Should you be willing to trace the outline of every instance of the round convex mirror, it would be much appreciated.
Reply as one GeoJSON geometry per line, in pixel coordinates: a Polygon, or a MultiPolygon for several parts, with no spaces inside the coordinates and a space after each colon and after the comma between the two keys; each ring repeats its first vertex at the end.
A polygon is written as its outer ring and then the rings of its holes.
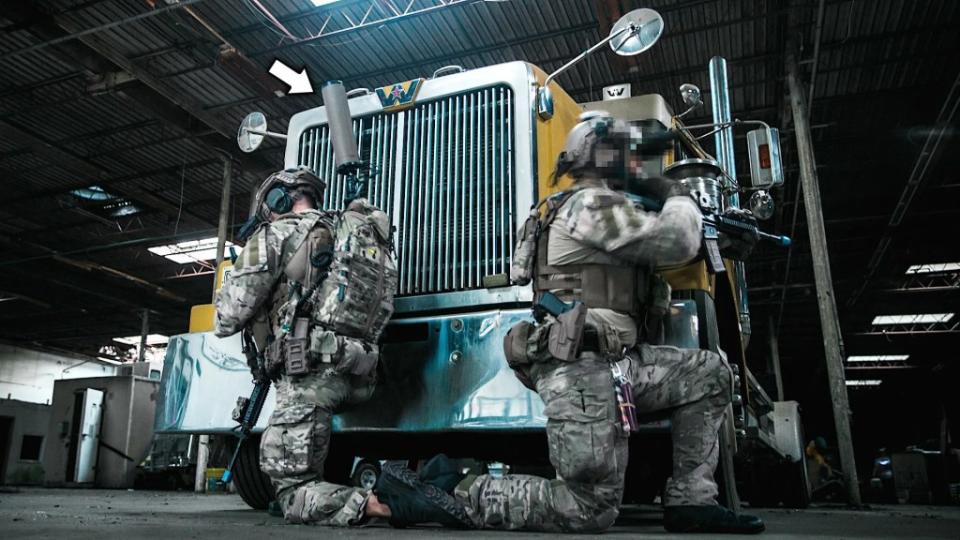
{"type": "Polygon", "coordinates": [[[775,208],[774,200],[768,192],[764,190],[760,190],[753,193],[749,200],[749,207],[754,216],[760,220],[768,220],[773,216],[775,208]]]}
{"type": "Polygon", "coordinates": [[[660,14],[654,10],[646,8],[641,8],[627,13],[617,21],[611,29],[611,35],[621,34],[611,40],[610,45],[615,53],[622,56],[630,56],[638,54],[650,48],[660,37],[664,27],[663,20],[660,14]]]}
{"type": "Polygon", "coordinates": [[[243,152],[248,153],[252,152],[258,148],[263,141],[267,128],[267,121],[263,112],[252,112],[245,117],[240,126],[237,137],[238,145],[243,152]]]}

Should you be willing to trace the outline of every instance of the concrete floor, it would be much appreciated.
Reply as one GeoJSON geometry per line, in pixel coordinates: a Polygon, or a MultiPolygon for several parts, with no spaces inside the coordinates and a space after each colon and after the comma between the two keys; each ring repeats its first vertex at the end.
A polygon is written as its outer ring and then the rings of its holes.
{"type": "MultiPolygon", "coordinates": [[[[72,539],[153,538],[168,540],[186,538],[243,540],[264,538],[282,534],[283,538],[349,537],[418,538],[425,540],[466,537],[477,540],[494,537],[526,539],[554,537],[547,534],[515,534],[490,531],[460,532],[433,527],[402,530],[390,529],[385,523],[361,529],[333,529],[284,525],[282,520],[248,508],[237,495],[196,495],[188,493],[137,491],[83,490],[26,488],[0,491],[0,538],[68,538],[72,539]]],[[[767,532],[760,537],[768,540],[785,538],[960,538],[960,507],[885,506],[862,511],[821,508],[802,511],[782,510],[757,510],[767,522],[767,532]]],[[[667,535],[660,526],[660,512],[655,507],[625,507],[616,525],[607,535],[612,537],[641,534],[648,538],[675,538],[680,535],[667,535]]]]}

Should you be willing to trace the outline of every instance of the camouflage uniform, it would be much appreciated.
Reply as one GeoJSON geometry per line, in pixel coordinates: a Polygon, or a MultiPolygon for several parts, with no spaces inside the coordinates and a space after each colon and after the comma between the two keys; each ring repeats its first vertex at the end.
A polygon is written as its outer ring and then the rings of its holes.
{"type": "MultiPolygon", "coordinates": [[[[276,406],[261,440],[260,467],[271,479],[284,514],[288,522],[346,526],[356,519],[367,494],[366,490],[323,482],[322,478],[324,461],[327,456],[332,428],[332,415],[345,403],[366,400],[375,386],[374,373],[361,377],[345,371],[340,364],[330,363],[301,376],[282,375],[276,383],[276,406]]],[[[229,336],[251,323],[256,341],[262,349],[269,329],[277,336],[284,305],[289,295],[285,272],[300,254],[294,239],[317,223],[322,223],[306,241],[329,245],[333,243],[329,226],[332,216],[312,209],[304,212],[281,215],[271,223],[262,225],[250,238],[217,297],[216,335],[229,336]]],[[[353,344],[341,336],[332,336],[342,350],[353,344]]]]}
{"type": "MultiPolygon", "coordinates": [[[[531,364],[526,375],[546,404],[547,432],[551,462],[558,473],[555,480],[523,475],[467,477],[454,491],[478,527],[576,532],[605,530],[615,522],[623,493],[628,437],[621,431],[610,365],[596,353],[582,352],[574,362],[551,361],[531,364]]],[[[672,409],[674,468],[663,499],[666,505],[714,505],[718,489],[712,477],[718,458],[718,430],[730,399],[731,375],[722,358],[713,352],[644,345],[639,345],[621,364],[634,389],[638,413],[672,409]]],[[[660,214],[643,212],[600,180],[585,179],[576,184],[580,190],[564,203],[550,227],[548,258],[549,265],[590,263],[671,266],[690,261],[699,250],[701,219],[699,210],[687,196],[668,199],[660,214]]],[[[586,323],[605,331],[615,331],[625,347],[635,346],[638,334],[636,323],[630,315],[607,309],[589,309],[586,323]]]]}

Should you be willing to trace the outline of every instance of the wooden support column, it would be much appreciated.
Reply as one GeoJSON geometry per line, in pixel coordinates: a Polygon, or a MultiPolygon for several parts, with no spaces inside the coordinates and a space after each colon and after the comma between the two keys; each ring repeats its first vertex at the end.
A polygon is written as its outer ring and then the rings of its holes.
{"type": "Polygon", "coordinates": [[[776,390],[776,401],[784,401],[784,394],[778,343],[777,327],[774,320],[774,318],[771,314],[768,319],[769,364],[769,369],[774,373],[776,390]]]}
{"type": "MultiPolygon", "coordinates": [[[[217,270],[224,257],[226,237],[229,224],[230,201],[231,195],[233,170],[231,157],[227,155],[224,159],[223,184],[218,225],[218,239],[216,251],[216,264],[217,270]]],[[[210,454],[209,446],[210,436],[206,434],[201,434],[198,440],[197,462],[195,480],[195,492],[205,492],[205,476],[210,454]]],[[[212,301],[216,302],[216,274],[215,272],[212,293],[212,301]]]]}
{"type": "Polygon", "coordinates": [[[850,411],[843,367],[844,353],[831,272],[822,211],[822,206],[809,123],[808,111],[798,73],[796,57],[790,50],[787,57],[788,81],[792,114],[794,122],[802,189],[812,256],[818,305],[825,350],[825,356],[839,452],[850,505],[861,506],[861,499],[850,426],[850,411]]]}
{"type": "Polygon", "coordinates": [[[145,353],[147,344],[147,340],[149,332],[149,310],[145,308],[141,313],[141,333],[138,352],[138,362],[145,362],[145,353]]]}

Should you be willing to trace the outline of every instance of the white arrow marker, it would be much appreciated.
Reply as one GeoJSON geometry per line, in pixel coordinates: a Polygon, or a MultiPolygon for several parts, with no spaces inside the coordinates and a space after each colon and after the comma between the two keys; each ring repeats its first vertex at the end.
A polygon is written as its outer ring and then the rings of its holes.
{"type": "Polygon", "coordinates": [[[299,74],[279,60],[275,60],[268,72],[291,87],[288,94],[301,94],[314,92],[305,67],[299,74]]]}

